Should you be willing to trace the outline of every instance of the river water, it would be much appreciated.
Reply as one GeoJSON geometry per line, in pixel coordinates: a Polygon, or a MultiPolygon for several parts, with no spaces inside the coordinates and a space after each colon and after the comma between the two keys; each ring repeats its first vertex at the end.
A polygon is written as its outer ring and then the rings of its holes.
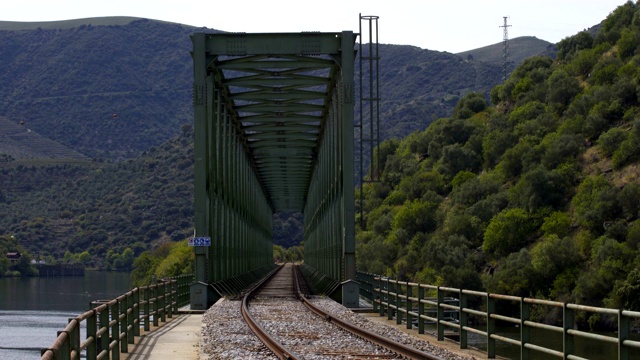
{"type": "Polygon", "coordinates": [[[55,339],[58,331],[64,329],[69,319],[74,317],[89,309],[91,301],[100,300],[110,300],[128,291],[130,287],[129,273],[123,272],[86,271],[84,276],[74,277],[0,278],[0,359],[20,360],[25,359],[36,359],[40,357],[40,349],[49,347],[55,339]]]}

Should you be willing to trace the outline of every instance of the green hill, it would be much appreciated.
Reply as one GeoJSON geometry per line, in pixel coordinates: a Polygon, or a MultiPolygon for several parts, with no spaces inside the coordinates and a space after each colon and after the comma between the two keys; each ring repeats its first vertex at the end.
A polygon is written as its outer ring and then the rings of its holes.
{"type": "Polygon", "coordinates": [[[189,35],[194,31],[192,27],[143,19],[101,18],[58,22],[32,30],[0,31],[0,116],[17,123],[23,122],[32,130],[88,156],[116,159],[133,157],[152,146],[158,145],[179,133],[180,125],[192,122],[191,89],[192,76],[189,35]],[[99,24],[123,23],[119,25],[92,25],[97,19],[99,24]],[[82,22],[92,23],[73,27],[68,27],[82,22]]]}
{"type": "MultiPolygon", "coordinates": [[[[357,263],[361,270],[410,281],[589,305],[640,310],[640,145],[640,96],[638,92],[640,73],[640,24],[633,20],[640,15],[640,5],[628,2],[609,14],[594,37],[587,30],[557,43],[558,59],[541,56],[528,58],[514,70],[506,81],[492,88],[489,105],[482,94],[468,94],[460,100],[451,114],[400,140],[388,140],[381,147],[381,182],[366,184],[364,190],[364,227],[357,232],[357,263]]],[[[612,319],[583,313],[576,320],[580,327],[595,329],[617,326],[612,319]]],[[[559,319],[554,313],[531,314],[540,320],[553,322],[559,319]]]]}
{"type": "MultiPolygon", "coordinates": [[[[545,41],[532,36],[516,37],[509,40],[509,54],[510,62],[516,65],[521,64],[525,59],[535,55],[546,55],[555,58],[555,48],[554,44],[545,41]]],[[[503,67],[504,44],[501,42],[495,44],[455,54],[465,59],[470,59],[503,67]]]]}
{"type": "Polygon", "coordinates": [[[123,17],[102,17],[86,18],[66,20],[41,22],[24,22],[0,21],[0,31],[14,31],[27,30],[50,29],[56,30],[69,29],[84,26],[109,26],[126,25],[137,20],[141,20],[143,18],[122,16],[123,17]]]}
{"type": "MultiPolygon", "coordinates": [[[[143,151],[179,134],[180,125],[192,122],[191,90],[192,72],[190,34],[197,30],[215,31],[159,21],[127,17],[106,17],[49,22],[0,22],[0,102],[0,115],[15,123],[25,122],[29,128],[79,152],[95,158],[118,159],[135,157],[143,151]]],[[[487,92],[500,81],[500,66],[482,61],[468,61],[450,53],[431,51],[409,46],[380,45],[380,79],[382,96],[381,113],[383,138],[400,137],[427,126],[434,119],[448,114],[461,96],[472,91],[487,92]]],[[[537,54],[537,49],[531,49],[529,56],[537,54]]]]}
{"type": "Polygon", "coordinates": [[[23,159],[51,159],[86,160],[90,160],[90,158],[67,147],[47,138],[42,136],[23,124],[11,122],[4,118],[0,117],[0,154],[4,155],[6,159],[20,160],[23,159]]]}
{"type": "MultiPolygon", "coordinates": [[[[217,31],[152,20],[125,17],[81,19],[48,23],[18,23],[0,22],[0,197],[0,236],[15,238],[35,255],[46,256],[49,261],[75,261],[82,252],[89,252],[92,267],[126,268],[124,252],[136,254],[165,242],[181,239],[189,235],[192,228],[192,196],[191,139],[188,125],[192,123],[190,34],[197,30],[217,31]]],[[[381,129],[383,139],[400,138],[424,129],[436,119],[450,115],[458,102],[470,93],[483,92],[486,99],[501,77],[501,66],[477,60],[470,61],[454,54],[425,50],[410,46],[380,45],[381,129]]],[[[282,217],[276,218],[278,242],[295,232],[290,229],[300,225],[295,215],[288,220],[282,217]]]]}

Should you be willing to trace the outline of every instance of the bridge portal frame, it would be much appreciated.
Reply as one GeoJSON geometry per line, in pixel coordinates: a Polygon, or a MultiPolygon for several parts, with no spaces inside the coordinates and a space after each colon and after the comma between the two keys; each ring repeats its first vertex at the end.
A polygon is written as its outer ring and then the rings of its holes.
{"type": "Polygon", "coordinates": [[[279,210],[299,210],[305,213],[305,262],[320,273],[340,284],[342,303],[351,307],[358,307],[355,255],[354,108],[355,87],[354,76],[355,42],[357,35],[350,30],[337,33],[265,33],[257,34],[235,33],[195,33],[193,37],[194,90],[195,237],[211,237],[211,247],[196,246],[195,282],[191,292],[191,309],[206,309],[218,298],[211,290],[210,285],[272,264],[272,214],[279,210]],[[296,66],[302,68],[329,65],[327,77],[303,74],[297,74],[285,79],[287,70],[282,72],[267,68],[279,66],[270,60],[279,57],[295,61],[296,66]],[[248,66],[253,67],[254,76],[226,77],[221,69],[240,71],[248,66]],[[258,124],[246,119],[270,118],[287,112],[289,117],[269,124],[258,124]],[[284,160],[282,148],[265,155],[264,146],[274,148],[291,147],[293,156],[284,160]],[[320,113],[316,121],[290,124],[291,118],[309,119],[320,113]],[[264,62],[242,63],[242,57],[257,58],[264,62]],[[232,94],[239,87],[255,89],[232,94]],[[272,133],[256,131],[273,128],[272,133]],[[283,85],[269,87],[279,80],[283,85]],[[325,90],[315,91],[325,83],[325,90]],[[271,98],[258,98],[268,93],[271,98]],[[284,95],[288,88],[297,88],[284,95]],[[284,107],[275,112],[270,109],[284,107]],[[275,140],[286,143],[276,145],[275,140]]]}

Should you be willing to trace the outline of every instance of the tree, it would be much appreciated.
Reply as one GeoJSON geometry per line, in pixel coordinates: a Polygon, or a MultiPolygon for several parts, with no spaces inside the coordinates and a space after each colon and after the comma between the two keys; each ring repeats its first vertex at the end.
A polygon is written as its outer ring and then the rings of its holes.
{"type": "Polygon", "coordinates": [[[544,232],[545,236],[555,235],[562,238],[568,235],[571,231],[571,220],[568,214],[561,211],[557,211],[552,213],[544,219],[541,229],[544,232]]]}
{"type": "Polygon", "coordinates": [[[0,253],[0,277],[2,276],[8,271],[10,263],[8,258],[6,256],[2,256],[2,253],[0,253]]]}
{"type": "Polygon", "coordinates": [[[582,31],[577,34],[563,39],[557,45],[558,52],[557,56],[559,60],[568,60],[572,58],[576,53],[584,49],[588,49],[592,47],[594,40],[592,36],[586,31],[582,31]]]}
{"type": "Polygon", "coordinates": [[[547,101],[565,106],[569,104],[572,99],[582,90],[580,83],[575,77],[569,75],[566,71],[561,69],[554,71],[548,80],[548,84],[547,101]]]}
{"type": "Polygon", "coordinates": [[[460,99],[453,111],[453,117],[457,119],[467,119],[471,117],[475,114],[480,112],[486,109],[487,105],[483,95],[479,93],[469,93],[460,99]]]}
{"type": "Polygon", "coordinates": [[[177,242],[172,244],[171,250],[166,258],[162,259],[158,264],[155,270],[156,279],[159,279],[173,277],[181,275],[190,274],[194,272],[195,255],[192,247],[189,247],[187,240],[177,242]]]}
{"type": "Polygon", "coordinates": [[[603,225],[605,221],[614,220],[620,215],[620,208],[617,199],[617,191],[603,175],[599,176],[590,176],[584,179],[578,187],[577,191],[573,198],[571,203],[576,221],[581,225],[586,227],[590,230],[597,234],[601,234],[605,231],[603,225]]]}
{"type": "Polygon", "coordinates": [[[145,251],[141,254],[134,260],[131,275],[131,281],[133,286],[143,286],[147,285],[151,283],[155,273],[155,269],[159,263],[159,259],[153,255],[151,251],[145,251]]]}
{"type": "Polygon", "coordinates": [[[428,202],[422,202],[418,200],[415,200],[411,202],[407,202],[398,210],[393,219],[393,230],[402,229],[412,236],[417,232],[429,232],[434,230],[436,225],[436,210],[439,204],[428,202]]]}
{"type": "Polygon", "coordinates": [[[467,170],[468,171],[478,171],[481,164],[481,160],[477,153],[459,144],[451,144],[453,145],[448,145],[443,148],[442,155],[438,163],[437,170],[449,178],[451,178],[461,171],[467,170]]]}
{"type": "Polygon", "coordinates": [[[536,288],[536,279],[532,276],[535,272],[531,263],[531,256],[528,249],[524,248],[519,251],[510,254],[498,262],[497,268],[492,275],[485,276],[484,281],[484,285],[487,292],[513,295],[527,297],[532,295],[536,288]]]}
{"type": "Polygon", "coordinates": [[[536,225],[534,219],[524,210],[520,208],[511,208],[501,212],[492,218],[484,234],[484,240],[482,248],[483,252],[488,256],[492,258],[497,258],[506,256],[511,253],[516,251],[526,245],[526,240],[532,231],[536,229],[536,225]]]}
{"type": "MultiPolygon", "coordinates": [[[[545,237],[542,241],[538,242],[531,250],[532,264],[534,269],[540,276],[546,284],[551,284],[556,277],[567,269],[575,266],[580,262],[581,258],[578,250],[571,239],[567,237],[561,239],[556,235],[551,235],[545,237]]],[[[550,286],[547,290],[551,290],[550,286]]]]}
{"type": "Polygon", "coordinates": [[[622,128],[618,127],[613,127],[606,132],[600,135],[597,142],[605,156],[610,156],[619,148],[620,144],[627,138],[627,134],[622,128]]]}
{"type": "Polygon", "coordinates": [[[543,166],[539,166],[534,169],[524,174],[515,186],[510,190],[510,197],[513,203],[526,210],[533,212],[547,206],[555,207],[559,206],[564,198],[564,190],[560,183],[561,183],[559,176],[556,174],[547,170],[543,166]]]}

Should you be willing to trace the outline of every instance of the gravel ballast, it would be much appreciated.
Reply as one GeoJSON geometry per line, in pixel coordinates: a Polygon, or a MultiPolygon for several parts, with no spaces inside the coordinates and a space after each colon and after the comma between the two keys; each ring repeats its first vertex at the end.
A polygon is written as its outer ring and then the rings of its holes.
{"type": "MultiPolygon", "coordinates": [[[[250,307],[250,311],[263,322],[263,327],[269,331],[278,333],[281,338],[281,342],[287,346],[297,345],[298,351],[304,352],[305,359],[351,359],[359,357],[345,354],[354,352],[355,343],[364,341],[347,333],[308,311],[299,300],[287,298],[263,299],[257,298],[250,307]],[[286,315],[292,311],[296,311],[295,321],[291,321],[292,316],[286,315]],[[320,334],[330,333],[328,337],[320,334]]],[[[211,307],[203,316],[203,325],[200,343],[200,359],[277,359],[250,330],[242,318],[240,310],[241,301],[223,300],[211,307]]],[[[460,355],[381,323],[373,322],[359,315],[330,299],[319,297],[315,297],[311,299],[314,304],[336,317],[393,340],[435,355],[447,360],[464,360],[475,359],[474,357],[460,355]]],[[[368,354],[366,358],[371,359],[370,355],[379,353],[381,358],[388,359],[390,355],[379,350],[377,346],[370,344],[354,353],[368,354]]]]}

